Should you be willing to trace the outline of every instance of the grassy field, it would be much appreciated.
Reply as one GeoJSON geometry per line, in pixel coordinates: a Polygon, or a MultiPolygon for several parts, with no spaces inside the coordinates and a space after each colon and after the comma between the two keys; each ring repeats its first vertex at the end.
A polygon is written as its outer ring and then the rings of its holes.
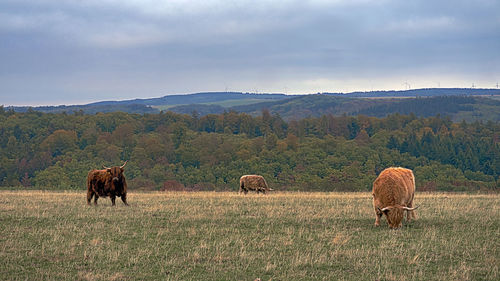
{"type": "MultiPolygon", "coordinates": [[[[231,99],[213,102],[199,103],[197,104],[210,105],[219,105],[223,107],[229,108],[230,107],[242,105],[248,105],[263,102],[268,102],[273,100],[266,99],[248,98],[246,99],[231,99]]],[[[189,105],[187,104],[176,104],[174,105],[167,105],[153,106],[151,107],[156,108],[160,110],[169,110],[170,108],[182,105],[189,105]]]]}
{"type": "Polygon", "coordinates": [[[266,280],[499,280],[500,248],[500,195],[418,194],[414,202],[421,207],[417,211],[417,220],[390,231],[384,218],[381,227],[375,228],[370,193],[276,193],[265,196],[253,194],[245,196],[232,193],[128,193],[130,206],[126,207],[117,199],[117,207],[112,207],[109,198],[101,199],[97,207],[86,205],[84,192],[0,191],[0,279],[5,280],[252,280],[258,278],[266,280]]]}

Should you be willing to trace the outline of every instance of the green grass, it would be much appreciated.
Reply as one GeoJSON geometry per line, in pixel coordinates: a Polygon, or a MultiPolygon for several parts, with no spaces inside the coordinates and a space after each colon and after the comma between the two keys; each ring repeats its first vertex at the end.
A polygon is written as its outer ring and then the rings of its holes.
{"type": "Polygon", "coordinates": [[[262,99],[251,98],[247,99],[240,99],[226,100],[217,102],[213,102],[205,103],[203,104],[208,104],[208,105],[212,104],[219,105],[223,107],[231,107],[236,106],[253,104],[257,103],[274,101],[275,100],[266,99],[262,99]]]}
{"type": "Polygon", "coordinates": [[[150,107],[155,108],[161,111],[161,110],[166,111],[173,107],[181,105],[185,105],[183,104],[177,104],[173,105],[153,105],[150,107]]]}
{"type": "Polygon", "coordinates": [[[86,205],[84,192],[0,191],[0,279],[7,280],[251,280],[258,278],[265,280],[498,280],[500,259],[500,195],[417,194],[415,201],[420,207],[417,211],[417,220],[410,223],[403,222],[403,228],[391,231],[383,218],[381,227],[375,228],[370,194],[366,193],[272,193],[268,196],[251,194],[245,196],[232,193],[129,193],[129,208],[117,200],[117,206],[112,208],[109,198],[100,199],[97,207],[86,205]]]}
{"type": "MultiPolygon", "coordinates": [[[[254,104],[256,103],[272,101],[273,100],[265,99],[247,98],[249,99],[231,99],[214,102],[198,103],[196,104],[211,105],[218,105],[227,108],[235,106],[254,104]]],[[[174,105],[167,105],[153,106],[151,107],[156,108],[159,110],[169,110],[170,108],[182,105],[189,105],[187,104],[176,104],[174,105]]]]}

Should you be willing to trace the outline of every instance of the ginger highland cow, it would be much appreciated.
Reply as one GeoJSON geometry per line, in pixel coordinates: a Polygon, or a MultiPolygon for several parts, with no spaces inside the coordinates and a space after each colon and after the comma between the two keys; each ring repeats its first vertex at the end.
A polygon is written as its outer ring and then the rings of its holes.
{"type": "Polygon", "coordinates": [[[382,171],[373,184],[373,189],[372,193],[373,197],[373,205],[376,215],[375,226],[379,226],[382,215],[386,216],[390,228],[397,228],[401,226],[405,210],[407,213],[407,220],[409,221],[416,218],[414,210],[418,207],[413,208],[413,203],[415,188],[415,179],[412,171],[408,169],[399,167],[397,168],[391,167],[382,171]]]}

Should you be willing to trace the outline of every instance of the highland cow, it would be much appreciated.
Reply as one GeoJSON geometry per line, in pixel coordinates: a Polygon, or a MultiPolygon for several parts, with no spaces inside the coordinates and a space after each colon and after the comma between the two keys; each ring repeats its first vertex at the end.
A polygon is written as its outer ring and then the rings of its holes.
{"type": "Polygon", "coordinates": [[[266,194],[267,191],[271,191],[274,189],[270,189],[267,184],[265,180],[262,176],[258,175],[245,175],[240,178],[240,186],[239,193],[243,193],[247,194],[249,190],[256,191],[257,193],[261,192],[265,194],[266,194]]]}
{"type": "Polygon", "coordinates": [[[89,206],[93,196],[94,198],[94,204],[97,205],[97,201],[99,197],[105,197],[109,196],[111,199],[112,205],[115,206],[115,200],[117,196],[120,197],[125,205],[129,205],[126,200],[127,190],[127,185],[125,177],[123,174],[125,166],[127,162],[126,162],[121,166],[116,166],[109,168],[106,167],[102,170],[92,170],[88,173],[87,180],[87,203],[89,206]]]}
{"type": "Polygon", "coordinates": [[[413,202],[415,190],[415,179],[412,171],[408,169],[391,167],[382,171],[373,184],[373,189],[372,193],[373,197],[373,205],[376,216],[375,226],[379,226],[382,215],[386,216],[388,223],[391,228],[397,228],[401,226],[405,210],[407,213],[407,220],[409,221],[416,218],[414,210],[418,207],[413,208],[413,202]]]}

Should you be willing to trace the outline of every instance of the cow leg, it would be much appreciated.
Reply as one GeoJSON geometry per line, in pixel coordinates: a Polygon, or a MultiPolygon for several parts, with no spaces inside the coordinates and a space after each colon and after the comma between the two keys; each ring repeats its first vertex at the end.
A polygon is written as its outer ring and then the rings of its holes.
{"type": "Polygon", "coordinates": [[[99,196],[97,193],[95,193],[94,198],[94,205],[97,205],[97,203],[99,196]]]}
{"type": "Polygon", "coordinates": [[[375,224],[374,224],[377,228],[380,224],[380,220],[383,214],[383,213],[379,211],[377,207],[374,207],[375,212],[376,216],[375,224]]]}
{"type": "Polygon", "coordinates": [[[248,192],[248,188],[247,190],[243,185],[241,186],[240,187],[239,193],[241,194],[243,192],[245,194],[249,193],[248,192]]]}
{"type": "Polygon", "coordinates": [[[111,195],[110,197],[112,202],[112,206],[116,206],[115,205],[116,196],[115,195],[111,195]]]}
{"type": "Polygon", "coordinates": [[[239,193],[240,195],[243,191],[246,195],[247,191],[244,186],[244,183],[242,182],[240,184],[239,193]]]}
{"type": "MultiPolygon", "coordinates": [[[[407,209],[406,213],[407,221],[410,221],[412,219],[416,219],[415,211],[408,211],[407,209]]],[[[409,208],[413,208],[413,198],[408,205],[409,208]]]]}
{"type": "Polygon", "coordinates": [[[130,205],[126,202],[126,194],[122,194],[121,197],[121,199],[126,206],[130,205]]]}
{"type": "Polygon", "coordinates": [[[90,205],[91,203],[92,198],[94,194],[93,191],[89,190],[88,189],[87,196],[87,204],[90,205]]]}

